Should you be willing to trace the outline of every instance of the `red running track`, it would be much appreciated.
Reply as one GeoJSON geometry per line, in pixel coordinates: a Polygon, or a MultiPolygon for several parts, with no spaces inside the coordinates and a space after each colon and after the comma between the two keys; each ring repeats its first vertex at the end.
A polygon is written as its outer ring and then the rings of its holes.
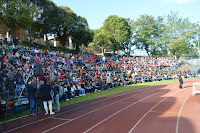
{"type": "MultiPolygon", "coordinates": [[[[37,116],[37,120],[35,122],[34,116],[28,116],[20,118],[21,126],[17,128],[18,124],[17,120],[10,121],[5,124],[14,127],[10,129],[6,132],[21,133],[44,133],[48,132],[53,133],[64,133],[68,132],[73,133],[162,133],[200,133],[200,108],[199,103],[200,99],[200,95],[192,96],[192,84],[195,82],[199,82],[199,80],[192,81],[185,81],[183,85],[183,89],[178,89],[178,83],[173,83],[140,88],[123,92],[112,94],[105,96],[70,105],[62,107],[60,112],[53,116],[45,116],[42,112],[37,116]]],[[[2,126],[0,128],[0,132],[3,131],[2,126]]]]}

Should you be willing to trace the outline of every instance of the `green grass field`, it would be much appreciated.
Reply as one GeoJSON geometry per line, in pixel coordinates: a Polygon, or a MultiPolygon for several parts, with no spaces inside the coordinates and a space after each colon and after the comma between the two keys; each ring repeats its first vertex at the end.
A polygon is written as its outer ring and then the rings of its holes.
{"type": "MultiPolygon", "coordinates": [[[[152,82],[144,83],[131,85],[127,86],[120,87],[111,89],[112,90],[106,90],[93,93],[85,95],[86,96],[81,96],[73,99],[73,100],[62,102],[60,102],[60,105],[61,107],[64,106],[75,103],[91,99],[99,97],[110,94],[124,91],[129,90],[135,89],[138,88],[151,86],[164,84],[167,83],[178,82],[178,80],[164,80],[166,81],[152,82]]],[[[29,115],[29,109],[28,109],[24,111],[23,110],[20,114],[19,112],[18,115],[19,117],[27,115],[29,115]]],[[[14,115],[9,115],[7,118],[7,120],[13,119],[17,117],[17,114],[12,114],[14,115]]],[[[184,79],[184,81],[199,79],[197,78],[187,78],[189,79],[184,79]]],[[[1,123],[3,121],[5,120],[2,118],[0,118],[1,123]]],[[[54,108],[56,108],[55,104],[53,107],[54,108]]]]}

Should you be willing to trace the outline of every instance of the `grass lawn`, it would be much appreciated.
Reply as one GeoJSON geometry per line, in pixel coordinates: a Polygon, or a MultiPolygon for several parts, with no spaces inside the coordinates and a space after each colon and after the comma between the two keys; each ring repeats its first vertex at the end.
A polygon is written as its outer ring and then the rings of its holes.
{"type": "MultiPolygon", "coordinates": [[[[120,87],[111,89],[112,90],[106,90],[102,91],[89,94],[75,98],[73,100],[62,102],[60,102],[60,105],[61,107],[67,105],[83,101],[99,97],[110,94],[119,92],[123,91],[130,90],[138,88],[151,86],[163,84],[167,83],[178,82],[178,80],[164,80],[166,81],[152,82],[144,83],[131,85],[127,86],[120,87]]],[[[29,115],[30,111],[28,108],[27,110],[23,111],[20,113],[18,113],[18,115],[19,117],[27,115],[29,115]]],[[[15,114],[7,116],[7,120],[13,119],[17,117],[17,114],[15,114]]],[[[184,81],[199,79],[197,78],[187,78],[189,79],[184,79],[184,81]]],[[[1,118],[0,119],[1,122],[5,119],[1,118]]],[[[54,108],[56,108],[55,104],[53,107],[54,108]]],[[[39,108],[38,110],[40,110],[39,108]]]]}

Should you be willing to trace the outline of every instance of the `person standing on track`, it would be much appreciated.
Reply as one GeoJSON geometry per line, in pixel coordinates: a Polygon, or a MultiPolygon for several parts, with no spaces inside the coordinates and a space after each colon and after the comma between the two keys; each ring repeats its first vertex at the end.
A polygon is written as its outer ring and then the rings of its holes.
{"type": "Polygon", "coordinates": [[[58,81],[56,78],[54,81],[53,90],[55,98],[55,99],[57,106],[56,112],[59,112],[60,110],[59,96],[59,90],[60,86],[58,85],[58,81]]]}
{"type": "Polygon", "coordinates": [[[183,79],[180,71],[178,75],[179,85],[180,83],[179,88],[182,88],[183,83],[183,79]]]}
{"type": "Polygon", "coordinates": [[[36,109],[35,111],[36,107],[35,109],[36,105],[36,100],[35,95],[37,90],[35,86],[34,85],[34,78],[31,77],[28,82],[27,87],[28,94],[30,101],[30,115],[34,115],[36,113],[36,109]]]}
{"type": "Polygon", "coordinates": [[[41,85],[40,90],[40,94],[42,102],[43,101],[45,112],[46,112],[45,115],[48,115],[48,111],[47,102],[48,101],[50,113],[50,115],[54,115],[56,113],[52,111],[52,102],[50,93],[52,88],[51,87],[48,83],[47,85],[47,79],[44,79],[44,83],[45,84],[41,85]]]}

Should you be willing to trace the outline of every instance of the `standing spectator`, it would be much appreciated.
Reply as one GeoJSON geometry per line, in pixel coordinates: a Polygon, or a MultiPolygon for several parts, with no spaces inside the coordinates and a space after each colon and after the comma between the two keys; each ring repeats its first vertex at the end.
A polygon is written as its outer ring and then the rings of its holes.
{"type": "Polygon", "coordinates": [[[197,73],[199,77],[200,80],[200,68],[197,72],[197,73]]]}
{"type": "Polygon", "coordinates": [[[4,39],[1,33],[0,35],[0,44],[3,44],[4,39]]]}
{"type": "Polygon", "coordinates": [[[15,45],[18,45],[19,41],[18,37],[16,37],[13,42],[14,42],[15,45]]]}
{"type": "Polygon", "coordinates": [[[36,107],[35,109],[36,105],[36,101],[35,97],[36,91],[37,91],[35,86],[34,85],[34,78],[30,78],[27,85],[28,96],[30,100],[30,115],[34,115],[36,112],[36,107]]]}
{"type": "Polygon", "coordinates": [[[111,87],[111,73],[107,73],[106,77],[107,77],[106,83],[107,85],[105,89],[110,89],[111,87]]]}
{"type": "Polygon", "coordinates": [[[44,84],[41,85],[40,89],[40,93],[39,93],[41,97],[41,99],[43,102],[45,111],[45,115],[48,115],[48,112],[47,101],[49,105],[50,115],[54,115],[56,113],[52,111],[52,102],[50,92],[51,92],[51,88],[49,84],[47,84],[47,79],[44,79],[44,84]]]}
{"type": "Polygon", "coordinates": [[[59,96],[59,87],[61,87],[57,84],[58,80],[56,78],[54,81],[53,90],[55,98],[55,99],[57,106],[56,112],[59,112],[60,110],[59,96]]]}
{"type": "Polygon", "coordinates": [[[181,74],[181,73],[180,71],[178,75],[179,85],[180,83],[179,88],[183,89],[182,88],[183,82],[183,78],[181,74]]]}
{"type": "Polygon", "coordinates": [[[16,83],[15,96],[15,97],[19,97],[21,93],[21,90],[23,82],[23,78],[21,72],[20,73],[21,68],[18,68],[18,70],[16,74],[15,75],[14,80],[16,83]]]}
{"type": "Polygon", "coordinates": [[[13,39],[11,34],[7,39],[8,44],[11,45],[13,43],[13,39]]]}

